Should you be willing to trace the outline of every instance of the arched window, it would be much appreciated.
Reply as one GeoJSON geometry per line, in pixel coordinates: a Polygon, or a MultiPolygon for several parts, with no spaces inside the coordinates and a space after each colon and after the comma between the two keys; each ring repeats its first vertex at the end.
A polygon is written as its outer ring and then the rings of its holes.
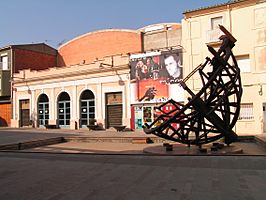
{"type": "Polygon", "coordinates": [[[70,97],[67,92],[63,92],[59,95],[58,100],[58,119],[59,127],[68,127],[70,124],[71,113],[70,112],[70,97]]]}
{"type": "Polygon", "coordinates": [[[37,105],[38,111],[38,125],[41,127],[47,125],[49,120],[49,100],[47,95],[45,94],[41,94],[38,99],[38,107],[37,105]]]}
{"type": "Polygon", "coordinates": [[[86,90],[81,94],[80,99],[80,123],[81,127],[85,127],[93,122],[95,118],[95,97],[92,91],[88,90],[86,90]]]}

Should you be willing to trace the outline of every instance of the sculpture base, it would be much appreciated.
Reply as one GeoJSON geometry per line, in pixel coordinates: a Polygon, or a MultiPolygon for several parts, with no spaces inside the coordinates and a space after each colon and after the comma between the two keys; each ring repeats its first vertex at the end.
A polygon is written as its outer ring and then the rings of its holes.
{"type": "Polygon", "coordinates": [[[243,150],[240,148],[233,145],[227,146],[212,144],[208,144],[203,146],[200,148],[197,146],[192,146],[188,147],[187,145],[181,144],[171,144],[172,148],[166,148],[170,145],[163,145],[153,146],[145,148],[143,151],[145,153],[157,155],[227,155],[242,154],[243,150]]]}

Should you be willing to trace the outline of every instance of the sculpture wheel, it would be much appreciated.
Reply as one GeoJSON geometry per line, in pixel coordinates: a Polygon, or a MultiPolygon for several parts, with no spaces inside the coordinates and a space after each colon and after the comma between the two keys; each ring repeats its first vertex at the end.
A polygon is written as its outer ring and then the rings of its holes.
{"type": "Polygon", "coordinates": [[[219,38],[222,42],[218,52],[212,46],[207,46],[209,51],[212,55],[212,58],[206,57],[205,62],[196,68],[184,79],[179,83],[189,95],[188,102],[184,104],[170,100],[156,108],[161,114],[150,124],[145,123],[143,127],[146,134],[153,134],[160,137],[177,142],[190,145],[200,145],[209,143],[215,141],[224,137],[224,142],[229,145],[231,143],[237,140],[237,134],[232,130],[236,123],[239,115],[242,90],[240,72],[237,62],[232,52],[232,49],[235,45],[236,39],[222,26],[220,26],[220,30],[225,34],[219,38]],[[186,83],[189,82],[192,76],[196,77],[200,80],[201,86],[197,92],[191,90],[186,83]],[[163,107],[171,105],[174,109],[167,111],[163,107]]]}

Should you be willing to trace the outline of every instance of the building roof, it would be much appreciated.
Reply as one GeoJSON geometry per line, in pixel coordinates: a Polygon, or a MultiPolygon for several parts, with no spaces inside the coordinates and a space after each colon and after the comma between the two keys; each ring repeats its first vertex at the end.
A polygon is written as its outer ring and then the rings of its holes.
{"type": "Polygon", "coordinates": [[[182,13],[184,14],[197,11],[204,10],[212,8],[220,7],[221,6],[228,5],[240,2],[247,1],[245,0],[229,0],[229,1],[225,3],[217,4],[210,6],[203,7],[191,10],[186,10],[182,13]]]}
{"type": "Polygon", "coordinates": [[[0,47],[0,51],[9,49],[14,48],[23,49],[28,50],[35,51],[43,53],[45,52],[52,55],[56,55],[57,54],[57,50],[50,46],[44,43],[32,43],[30,44],[20,44],[10,45],[2,47],[0,47]]]}
{"type": "Polygon", "coordinates": [[[137,30],[125,29],[117,29],[109,28],[111,29],[106,29],[98,30],[86,33],[78,36],[62,44],[58,47],[58,51],[59,50],[63,47],[70,43],[83,37],[85,37],[89,35],[98,34],[96,33],[112,32],[127,32],[138,33],[137,30]]]}

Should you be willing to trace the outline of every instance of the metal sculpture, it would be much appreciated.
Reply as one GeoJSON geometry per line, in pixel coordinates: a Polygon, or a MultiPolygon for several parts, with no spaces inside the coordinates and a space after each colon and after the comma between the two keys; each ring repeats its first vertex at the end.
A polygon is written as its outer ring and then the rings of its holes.
{"type": "Polygon", "coordinates": [[[163,138],[184,144],[201,146],[202,144],[206,144],[215,141],[224,137],[224,142],[228,145],[237,140],[237,134],[232,130],[235,125],[239,115],[240,109],[240,104],[242,93],[242,89],[240,75],[240,70],[237,64],[237,62],[231,50],[235,45],[236,40],[223,26],[219,26],[225,35],[222,35],[219,39],[223,42],[217,52],[212,46],[207,46],[209,51],[213,56],[212,60],[207,56],[205,63],[200,65],[195,69],[183,80],[179,82],[179,83],[190,96],[188,99],[188,103],[184,104],[170,100],[161,105],[157,108],[161,113],[155,121],[150,124],[145,123],[143,127],[146,134],[151,134],[150,133],[163,138]],[[202,85],[201,89],[196,94],[185,84],[193,75],[199,75],[202,85]],[[175,108],[170,111],[165,111],[164,106],[168,106],[170,105],[175,108]],[[230,59],[233,64],[228,64],[230,59]],[[212,70],[207,69],[212,65],[212,70]]]}

